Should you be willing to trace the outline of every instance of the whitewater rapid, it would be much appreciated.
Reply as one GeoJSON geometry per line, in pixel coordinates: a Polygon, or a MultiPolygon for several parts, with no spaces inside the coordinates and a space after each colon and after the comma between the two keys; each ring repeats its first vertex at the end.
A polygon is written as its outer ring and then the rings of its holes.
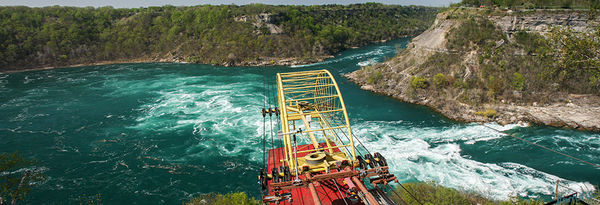
{"type": "MultiPolygon", "coordinates": [[[[557,180],[566,187],[561,187],[561,192],[566,192],[570,189],[586,193],[594,191],[593,185],[588,182],[577,182],[563,179],[559,177],[536,170],[521,164],[506,162],[496,164],[484,163],[472,160],[461,154],[461,144],[471,144],[481,141],[501,140],[505,136],[476,123],[464,125],[454,125],[443,130],[422,128],[411,128],[409,123],[405,124],[401,121],[386,122],[382,121],[357,122],[354,126],[358,135],[363,137],[365,146],[370,150],[375,150],[387,157],[391,170],[402,181],[409,181],[436,182],[442,185],[480,194],[486,197],[499,200],[507,200],[512,196],[531,197],[535,198],[544,195],[553,195],[557,180]]],[[[522,125],[512,125],[500,126],[496,124],[487,124],[501,130],[509,130],[522,125]]]]}
{"type": "MultiPolygon", "coordinates": [[[[478,193],[493,199],[506,200],[512,196],[533,197],[553,194],[557,180],[567,188],[588,193],[594,190],[593,185],[588,182],[579,182],[567,180],[520,164],[508,161],[500,163],[481,163],[461,154],[461,146],[486,141],[502,140],[505,136],[479,124],[456,124],[445,128],[414,126],[411,122],[397,121],[353,121],[354,132],[369,150],[382,153],[388,160],[392,171],[402,182],[421,181],[433,181],[445,186],[478,193]]],[[[222,155],[235,156],[244,155],[250,160],[258,163],[262,162],[262,147],[263,119],[258,113],[256,105],[260,105],[265,96],[260,93],[262,84],[251,81],[259,82],[262,76],[248,74],[235,77],[247,81],[230,83],[198,84],[192,82],[206,82],[214,76],[198,76],[181,78],[161,79],[156,82],[145,82],[145,87],[156,89],[157,97],[151,102],[140,107],[141,115],[136,119],[137,124],[129,128],[143,132],[183,132],[195,136],[199,142],[182,148],[186,153],[185,157],[177,159],[169,159],[174,161],[203,156],[204,152],[214,151],[222,155]],[[163,87],[154,87],[158,84],[163,87]]],[[[501,130],[508,130],[529,125],[507,125],[487,124],[501,130]]],[[[267,120],[267,135],[269,126],[277,127],[274,120],[270,126],[267,120]]],[[[600,143],[592,141],[571,143],[600,143]]],[[[569,138],[570,141],[583,139],[577,139],[569,138]]],[[[267,147],[272,146],[268,140],[267,147]]]]}

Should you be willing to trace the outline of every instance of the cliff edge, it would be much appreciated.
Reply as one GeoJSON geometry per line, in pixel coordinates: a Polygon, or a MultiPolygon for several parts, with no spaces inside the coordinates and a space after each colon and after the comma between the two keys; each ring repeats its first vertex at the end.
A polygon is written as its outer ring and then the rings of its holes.
{"type": "Polygon", "coordinates": [[[595,12],[589,11],[556,10],[520,11],[466,8],[451,8],[439,14],[431,27],[411,41],[404,50],[388,61],[362,68],[346,76],[364,89],[391,96],[406,102],[426,105],[454,120],[470,122],[483,122],[494,121],[501,124],[526,122],[585,130],[600,131],[600,70],[598,58],[600,51],[600,38],[599,19],[595,12]]]}

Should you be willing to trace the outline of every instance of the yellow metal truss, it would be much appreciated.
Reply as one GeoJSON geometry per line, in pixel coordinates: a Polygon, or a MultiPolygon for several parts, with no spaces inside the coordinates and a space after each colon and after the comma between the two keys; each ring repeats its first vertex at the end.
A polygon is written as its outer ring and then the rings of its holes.
{"type": "Polygon", "coordinates": [[[337,83],[328,69],[308,71],[281,73],[277,73],[277,90],[278,102],[281,113],[281,129],[283,137],[286,164],[293,170],[298,169],[299,172],[311,172],[328,171],[332,168],[339,166],[342,161],[346,160],[353,166],[357,165],[353,137],[345,105],[337,83]],[[310,139],[313,149],[300,151],[298,153],[308,152],[315,158],[326,158],[316,163],[305,158],[295,159],[292,134],[299,138],[305,137],[310,139]],[[337,148],[342,152],[334,152],[337,148]],[[298,132],[299,128],[303,131],[298,132]],[[324,148],[321,144],[325,144],[324,148]],[[296,167],[296,159],[298,164],[296,167]]]}

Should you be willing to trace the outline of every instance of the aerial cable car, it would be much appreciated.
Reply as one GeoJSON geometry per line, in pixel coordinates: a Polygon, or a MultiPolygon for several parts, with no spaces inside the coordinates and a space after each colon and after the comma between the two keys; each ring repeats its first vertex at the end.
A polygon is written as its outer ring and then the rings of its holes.
{"type": "Polygon", "coordinates": [[[363,145],[362,147],[366,154],[362,156],[355,143],[356,138],[352,132],[344,102],[337,83],[328,69],[296,72],[278,73],[276,77],[277,107],[260,109],[263,117],[275,115],[281,126],[276,135],[282,141],[283,147],[268,149],[268,166],[259,172],[259,182],[263,195],[262,200],[264,204],[368,204],[372,205],[383,204],[395,204],[387,196],[380,187],[389,187],[388,182],[399,182],[394,175],[390,173],[385,158],[379,153],[370,153],[363,145]]]}

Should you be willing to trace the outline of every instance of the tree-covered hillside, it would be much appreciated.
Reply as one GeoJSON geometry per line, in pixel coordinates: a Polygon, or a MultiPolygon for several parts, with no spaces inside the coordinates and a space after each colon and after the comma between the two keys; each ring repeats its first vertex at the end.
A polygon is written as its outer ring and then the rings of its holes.
{"type": "Polygon", "coordinates": [[[310,62],[350,47],[359,46],[375,41],[388,40],[408,35],[414,35],[426,29],[435,18],[436,8],[394,6],[368,3],[344,6],[338,5],[310,6],[275,6],[256,4],[242,6],[230,5],[213,6],[209,5],[182,7],[169,6],[128,9],[117,9],[110,7],[95,8],[91,7],[82,8],[57,6],[40,8],[18,7],[0,7],[0,70],[12,70],[48,66],[58,66],[120,60],[141,59],[148,61],[183,61],[203,63],[236,65],[268,59],[292,58],[304,62],[310,62]]]}
{"type": "Polygon", "coordinates": [[[439,14],[435,25],[411,41],[405,50],[386,62],[365,67],[347,76],[365,88],[390,95],[409,102],[423,104],[432,107],[453,119],[464,121],[488,121],[493,120],[500,123],[514,123],[525,121],[555,126],[563,126],[586,130],[600,130],[599,124],[596,120],[600,110],[600,28],[598,11],[592,10],[553,9],[549,10],[512,10],[493,8],[477,8],[453,7],[439,14]]]}

